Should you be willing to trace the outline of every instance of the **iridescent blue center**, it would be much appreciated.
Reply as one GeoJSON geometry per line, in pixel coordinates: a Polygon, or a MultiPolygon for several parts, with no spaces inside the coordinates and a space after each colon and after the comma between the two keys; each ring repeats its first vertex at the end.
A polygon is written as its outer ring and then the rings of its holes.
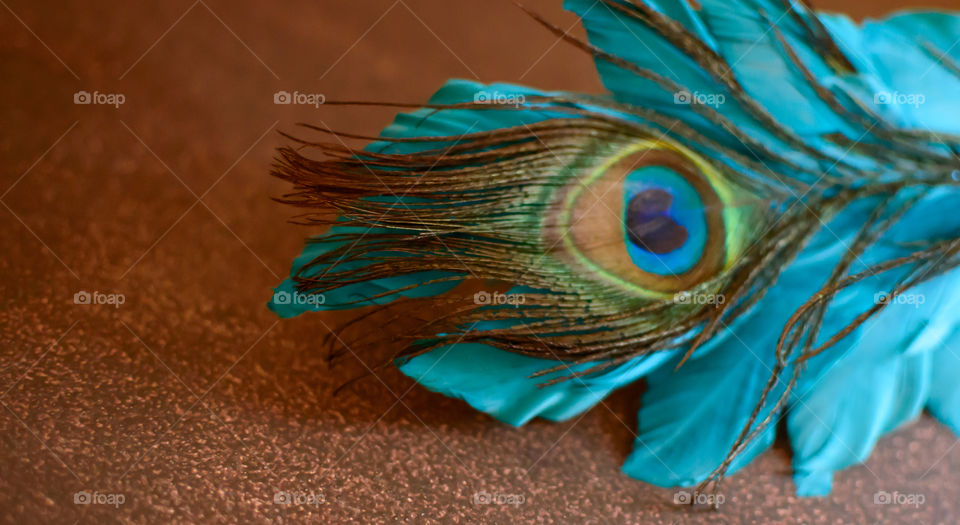
{"type": "Polygon", "coordinates": [[[684,246],[689,236],[685,228],[667,214],[672,205],[673,197],[669,192],[658,189],[648,189],[637,194],[630,200],[627,211],[626,223],[628,239],[635,245],[649,252],[656,254],[666,254],[684,246]]]}
{"type": "Polygon", "coordinates": [[[678,275],[688,271],[701,259],[707,240],[707,227],[703,202],[695,188],[682,176],[669,168],[658,166],[639,168],[629,173],[624,182],[624,234],[627,251],[633,262],[642,270],[659,275],[678,275]]]}

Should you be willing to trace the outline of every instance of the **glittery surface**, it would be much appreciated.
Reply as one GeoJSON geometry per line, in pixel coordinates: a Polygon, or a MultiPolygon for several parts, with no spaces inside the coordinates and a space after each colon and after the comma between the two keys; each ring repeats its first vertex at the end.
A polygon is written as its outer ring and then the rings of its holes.
{"type": "MultiPolygon", "coordinates": [[[[960,456],[954,436],[927,418],[883,440],[867,464],[840,473],[830,498],[793,498],[787,452],[778,447],[726,482],[720,513],[674,505],[675,491],[647,486],[618,473],[631,444],[640,387],[627,388],[581,418],[561,424],[536,422],[521,429],[508,428],[454,400],[428,393],[390,369],[332,395],[335,387],[366,369],[351,353],[329,364],[322,343],[350,314],[315,315],[278,323],[263,304],[310,230],[285,223],[295,212],[271,201],[287,189],[267,176],[273,150],[298,121],[369,135],[389,122],[390,110],[274,104],[274,92],[321,93],[330,99],[422,101],[449,76],[517,81],[543,88],[600,91],[590,59],[560,43],[505,2],[384,0],[264,3],[211,0],[162,2],[35,2],[8,0],[0,12],[2,56],[0,162],[2,257],[0,261],[0,517],[7,523],[260,523],[267,522],[462,523],[956,523],[960,508],[956,493],[960,456]],[[922,505],[874,504],[877,491],[925,496],[922,505]],[[118,106],[73,103],[82,89],[96,102],[124,101],[118,106]]],[[[348,334],[386,338],[430,311],[409,307],[407,316],[348,334]]],[[[527,2],[568,28],[576,22],[552,0],[527,2]]],[[[893,3],[869,4],[876,15],[893,3]]],[[[370,365],[374,355],[357,351],[370,365]]]]}

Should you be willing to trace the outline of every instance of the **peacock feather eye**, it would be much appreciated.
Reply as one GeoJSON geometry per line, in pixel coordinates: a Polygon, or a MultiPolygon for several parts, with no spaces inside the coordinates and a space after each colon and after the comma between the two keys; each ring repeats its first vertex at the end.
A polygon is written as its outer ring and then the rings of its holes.
{"type": "Polygon", "coordinates": [[[628,147],[602,162],[584,177],[580,177],[559,191],[560,211],[549,218],[546,231],[548,245],[558,245],[564,257],[603,280],[646,296],[660,297],[689,289],[721,272],[735,257],[743,240],[741,224],[747,211],[734,204],[743,190],[730,183],[708,163],[694,153],[672,142],[645,140],[628,147]]]}

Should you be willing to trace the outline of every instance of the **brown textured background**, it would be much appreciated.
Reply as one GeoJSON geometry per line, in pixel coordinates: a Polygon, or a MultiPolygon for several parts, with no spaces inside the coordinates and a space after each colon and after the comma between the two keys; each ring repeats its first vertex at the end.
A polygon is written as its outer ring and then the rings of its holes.
{"type": "MultiPolygon", "coordinates": [[[[275,90],[324,93],[328,98],[423,101],[448,77],[514,81],[548,89],[601,90],[590,59],[555,39],[504,1],[395,0],[266,2],[207,0],[150,3],[1,1],[0,162],[0,248],[0,515],[6,523],[312,522],[575,523],[956,523],[960,512],[957,439],[927,418],[883,440],[867,464],[840,473],[830,498],[795,499],[785,450],[777,448],[728,481],[721,513],[695,512],[672,504],[673,491],[648,486],[621,475],[618,467],[630,449],[639,389],[626,388],[578,420],[513,429],[471,410],[463,403],[424,391],[392,370],[332,396],[335,386],[364,369],[351,357],[329,365],[319,342],[348,317],[315,315],[278,323],[263,305],[309,231],[285,223],[293,212],[269,200],[287,188],[266,176],[279,130],[301,120],[353,132],[374,133],[390,121],[390,110],[273,105],[275,90]],[[123,93],[127,102],[120,107],[73,105],[77,90],[123,93]],[[119,307],[73,305],[73,294],[81,290],[124,294],[126,303],[119,307]],[[876,490],[922,493],[927,501],[919,507],[873,505],[876,490]],[[81,490],[124,494],[123,506],[74,505],[74,493],[81,490]],[[318,506],[274,506],[276,491],[314,493],[326,501],[318,506]],[[524,496],[520,506],[473,505],[472,495],[480,490],[524,496]]],[[[885,12],[901,3],[833,0],[818,7],[842,8],[858,16],[885,12]]],[[[552,0],[527,2],[566,28],[576,22],[552,0]]]]}

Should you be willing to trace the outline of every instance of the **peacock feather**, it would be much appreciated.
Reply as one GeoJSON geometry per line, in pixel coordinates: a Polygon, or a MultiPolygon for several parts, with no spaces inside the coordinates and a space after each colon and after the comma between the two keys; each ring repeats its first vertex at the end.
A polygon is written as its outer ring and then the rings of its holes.
{"type": "Polygon", "coordinates": [[[561,421],[587,410],[617,388],[644,377],[636,445],[623,468],[628,475],[662,486],[715,484],[772,445],[780,419],[786,422],[798,494],[821,495],[829,492],[834,471],[865,460],[879,437],[916,417],[925,408],[960,433],[960,360],[950,346],[959,341],[960,273],[960,187],[960,14],[906,13],[860,25],[845,17],[815,12],[797,0],[603,0],[565,0],[587,29],[588,41],[577,40],[532,11],[532,19],[593,57],[610,96],[540,91],[522,86],[451,80],[414,112],[402,113],[376,138],[363,151],[351,148],[325,128],[312,127],[279,152],[273,173],[295,187],[282,201],[306,209],[305,222],[331,226],[326,234],[310,239],[269,306],[283,318],[309,311],[383,306],[401,298],[432,298],[443,305],[448,291],[467,280],[492,280],[512,286],[505,294],[481,292],[474,303],[445,307],[443,317],[416,329],[389,362],[427,388],[463,400],[504,422],[519,426],[537,416],[561,421]]]}

